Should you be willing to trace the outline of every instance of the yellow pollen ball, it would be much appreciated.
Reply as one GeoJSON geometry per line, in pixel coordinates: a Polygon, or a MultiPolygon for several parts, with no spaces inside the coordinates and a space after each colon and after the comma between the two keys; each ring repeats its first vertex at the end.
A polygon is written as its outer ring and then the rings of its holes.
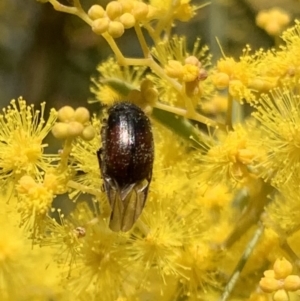
{"type": "Polygon", "coordinates": [[[89,9],[88,13],[89,17],[93,20],[95,20],[103,17],[105,13],[105,11],[102,6],[98,5],[94,5],[89,9]]]}
{"type": "Polygon", "coordinates": [[[121,15],[119,19],[122,24],[123,24],[125,29],[126,29],[130,28],[134,26],[136,21],[133,15],[129,13],[123,13],[125,14],[121,15]]]}
{"type": "Polygon", "coordinates": [[[21,177],[18,183],[17,188],[18,193],[22,193],[23,194],[28,193],[28,191],[36,186],[36,182],[35,181],[31,176],[26,175],[22,177],[21,177]]]}
{"type": "Polygon", "coordinates": [[[201,63],[198,59],[198,58],[194,56],[190,56],[185,59],[185,64],[188,64],[198,66],[199,68],[201,67],[201,63]]]}
{"type": "Polygon", "coordinates": [[[272,36],[276,36],[280,34],[282,30],[282,28],[280,24],[274,20],[274,21],[268,23],[265,27],[266,28],[264,28],[267,33],[272,36]]]}
{"type": "Polygon", "coordinates": [[[290,299],[287,292],[283,289],[279,289],[281,290],[276,291],[273,296],[273,300],[276,301],[289,301],[290,299]]]}
{"type": "Polygon", "coordinates": [[[283,284],[284,289],[288,290],[289,291],[296,291],[300,289],[300,277],[297,275],[288,275],[284,280],[284,286],[283,284]]]}
{"type": "Polygon", "coordinates": [[[187,82],[191,82],[197,79],[199,74],[199,68],[196,66],[188,64],[187,64],[183,66],[183,81],[187,82]]]}
{"type": "Polygon", "coordinates": [[[264,277],[260,280],[259,284],[260,288],[265,292],[267,293],[271,293],[279,289],[280,289],[280,282],[277,280],[273,278],[270,278],[264,277]]]}
{"type": "Polygon", "coordinates": [[[115,20],[117,18],[121,15],[123,10],[122,7],[121,3],[120,3],[116,1],[112,1],[108,3],[106,7],[106,11],[107,15],[111,20],[115,20]]]}
{"type": "Polygon", "coordinates": [[[121,22],[117,21],[111,21],[109,24],[108,29],[108,33],[114,38],[118,38],[122,36],[124,32],[124,26],[121,22]]]}
{"type": "Polygon", "coordinates": [[[175,60],[169,60],[167,65],[165,67],[165,73],[169,76],[173,78],[182,78],[183,74],[183,67],[181,63],[175,60]]]}
{"type": "Polygon", "coordinates": [[[132,13],[136,20],[142,20],[146,19],[147,15],[149,11],[148,5],[142,2],[135,2],[134,5],[132,12],[132,13]]]}
{"type": "Polygon", "coordinates": [[[63,122],[66,122],[72,120],[74,116],[74,112],[75,112],[73,108],[70,106],[65,106],[60,109],[59,108],[58,115],[58,119],[63,122]]]}
{"type": "Polygon", "coordinates": [[[153,88],[154,86],[153,82],[149,79],[144,79],[141,83],[140,87],[141,91],[145,91],[149,89],[149,88],[153,88]]]}
{"type": "Polygon", "coordinates": [[[74,119],[74,120],[79,122],[83,124],[84,124],[89,121],[90,117],[90,114],[88,110],[84,107],[79,107],[75,110],[74,119]]]}
{"type": "Polygon", "coordinates": [[[122,9],[124,13],[127,12],[129,12],[130,13],[134,5],[134,1],[132,0],[119,0],[118,2],[122,5],[122,9]]]}
{"type": "Polygon", "coordinates": [[[85,141],[89,141],[93,139],[94,138],[96,133],[95,134],[95,130],[92,125],[85,127],[82,132],[81,136],[85,141]]]}
{"type": "Polygon", "coordinates": [[[146,103],[152,105],[153,105],[157,102],[158,98],[158,91],[154,88],[150,88],[146,90],[144,94],[145,100],[146,103]]]}
{"type": "Polygon", "coordinates": [[[264,27],[268,22],[270,18],[269,12],[268,14],[266,11],[262,11],[260,12],[259,13],[256,18],[256,24],[260,27],[264,27]]]}
{"type": "Polygon", "coordinates": [[[220,89],[224,89],[228,87],[230,79],[228,75],[228,74],[222,72],[218,72],[218,73],[212,76],[212,81],[216,88],[222,90],[220,89]]]}
{"type": "Polygon", "coordinates": [[[284,258],[278,259],[276,260],[274,264],[273,269],[275,274],[275,278],[278,279],[283,279],[290,275],[293,269],[292,264],[283,257],[284,258]]]}
{"type": "Polygon", "coordinates": [[[84,128],[84,126],[80,123],[76,121],[74,121],[69,123],[68,124],[68,137],[76,137],[80,135],[81,135],[82,132],[84,128]]]}
{"type": "Polygon", "coordinates": [[[69,132],[69,125],[67,123],[59,122],[53,126],[53,127],[51,131],[54,137],[58,139],[64,139],[68,138],[69,132]]]}
{"type": "Polygon", "coordinates": [[[105,18],[100,18],[93,21],[92,25],[92,29],[94,33],[98,34],[96,35],[101,35],[105,32],[107,31],[110,22],[108,18],[104,17],[105,18]]]}

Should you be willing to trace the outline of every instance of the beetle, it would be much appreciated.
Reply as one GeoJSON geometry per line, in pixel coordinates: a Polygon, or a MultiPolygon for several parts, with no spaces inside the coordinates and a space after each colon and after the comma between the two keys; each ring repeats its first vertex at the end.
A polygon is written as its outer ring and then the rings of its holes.
{"type": "Polygon", "coordinates": [[[104,185],[104,189],[111,207],[111,213],[109,225],[110,229],[114,231],[121,231],[125,232],[131,229],[134,224],[139,217],[145,205],[152,176],[152,172],[154,156],[154,146],[153,137],[150,120],[139,107],[129,102],[118,102],[109,108],[107,117],[102,128],[101,133],[102,146],[97,154],[104,185]]]}

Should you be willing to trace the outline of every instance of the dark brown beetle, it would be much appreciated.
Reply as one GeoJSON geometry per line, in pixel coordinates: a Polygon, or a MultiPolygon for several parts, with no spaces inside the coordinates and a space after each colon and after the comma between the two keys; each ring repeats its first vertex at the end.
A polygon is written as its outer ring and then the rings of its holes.
{"type": "Polygon", "coordinates": [[[154,149],[153,138],[150,121],[143,111],[135,105],[127,102],[119,102],[112,106],[108,111],[108,117],[101,131],[102,141],[102,147],[98,152],[98,157],[105,190],[112,210],[109,225],[110,229],[114,231],[126,231],[130,230],[140,215],[145,205],[146,200],[151,180],[154,155],[154,149]]]}

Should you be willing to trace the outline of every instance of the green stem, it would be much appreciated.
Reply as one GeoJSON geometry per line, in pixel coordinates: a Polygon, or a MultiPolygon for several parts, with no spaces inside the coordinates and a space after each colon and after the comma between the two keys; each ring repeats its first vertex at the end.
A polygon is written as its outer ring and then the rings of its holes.
{"type": "Polygon", "coordinates": [[[146,42],[140,26],[139,24],[135,24],[134,28],[138,39],[140,44],[145,58],[149,58],[151,57],[150,52],[148,46],[146,42]]]}
{"type": "Polygon", "coordinates": [[[264,228],[261,224],[259,227],[254,234],[254,235],[247,246],[235,269],[230,278],[219,301],[227,301],[230,296],[244,267],[247,262],[248,259],[263,233],[264,228]]]}
{"type": "Polygon", "coordinates": [[[67,168],[68,164],[68,160],[71,152],[72,150],[72,143],[73,139],[69,139],[71,138],[67,139],[66,138],[63,149],[61,153],[61,159],[60,164],[58,168],[62,171],[63,171],[67,168]]]}
{"type": "Polygon", "coordinates": [[[191,119],[207,125],[207,126],[217,128],[221,130],[226,131],[226,127],[225,125],[215,121],[200,114],[195,111],[191,114],[184,109],[179,108],[171,106],[158,102],[153,106],[158,109],[159,109],[176,114],[177,115],[185,117],[189,119],[191,119]]]}
{"type": "Polygon", "coordinates": [[[91,26],[92,26],[93,21],[92,21],[82,8],[80,4],[79,0],[74,0],[74,6],[72,7],[67,6],[63,5],[56,0],[49,0],[49,3],[51,3],[54,9],[58,11],[67,13],[71,14],[76,15],[80,18],[85,22],[91,26]]]}

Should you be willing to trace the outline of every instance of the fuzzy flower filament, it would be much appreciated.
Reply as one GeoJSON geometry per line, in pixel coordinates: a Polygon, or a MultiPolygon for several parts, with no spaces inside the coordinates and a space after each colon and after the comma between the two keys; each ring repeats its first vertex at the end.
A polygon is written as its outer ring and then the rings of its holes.
{"type": "Polygon", "coordinates": [[[291,91],[288,86],[281,89],[276,89],[271,93],[271,97],[266,95],[262,97],[261,101],[256,105],[257,111],[252,114],[260,123],[259,131],[262,133],[258,136],[265,138],[257,141],[253,138],[252,144],[257,143],[257,147],[263,150],[261,155],[256,157],[256,165],[259,170],[260,175],[266,179],[272,179],[272,183],[278,187],[292,179],[294,175],[299,173],[300,169],[300,125],[299,102],[299,96],[291,91]]]}
{"type": "Polygon", "coordinates": [[[30,231],[32,231],[35,237],[36,233],[42,225],[45,217],[50,209],[54,197],[53,192],[47,185],[46,183],[41,183],[37,182],[30,176],[27,175],[22,177],[19,181],[17,186],[18,198],[18,209],[21,215],[21,225],[25,224],[25,228],[30,231]]]}
{"type": "Polygon", "coordinates": [[[43,140],[51,130],[56,120],[56,112],[53,110],[50,111],[50,115],[48,121],[44,120],[45,103],[41,103],[41,111],[35,110],[33,106],[27,106],[26,101],[21,98],[19,98],[17,102],[13,100],[10,106],[3,110],[3,114],[0,115],[0,179],[19,177],[23,174],[29,174],[33,175],[37,174],[42,170],[46,170],[55,156],[48,156],[42,153],[47,145],[43,143],[43,140]]]}

